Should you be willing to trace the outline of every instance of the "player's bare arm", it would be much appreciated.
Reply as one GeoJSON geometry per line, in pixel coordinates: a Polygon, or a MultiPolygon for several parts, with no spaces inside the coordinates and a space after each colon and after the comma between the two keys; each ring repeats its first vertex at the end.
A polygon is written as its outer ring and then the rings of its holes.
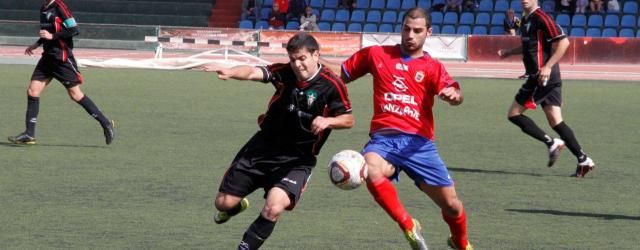
{"type": "Polygon", "coordinates": [[[513,55],[521,54],[522,52],[522,46],[520,46],[515,48],[509,49],[502,49],[498,50],[498,54],[502,60],[503,59],[513,55]]]}
{"type": "Polygon", "coordinates": [[[239,80],[245,80],[262,81],[264,77],[264,74],[262,70],[256,67],[245,65],[237,66],[230,68],[225,68],[214,64],[206,65],[201,68],[206,72],[215,72],[218,74],[218,78],[222,80],[234,79],[239,80]]]}
{"type": "Polygon", "coordinates": [[[313,133],[317,135],[324,130],[328,128],[333,129],[347,129],[353,127],[354,123],[355,123],[354,118],[352,114],[344,114],[334,117],[325,117],[319,116],[314,119],[311,125],[311,129],[313,133]]]}
{"type": "Polygon", "coordinates": [[[442,89],[438,95],[439,96],[441,100],[448,102],[450,105],[455,106],[460,105],[463,101],[463,96],[461,92],[458,88],[452,87],[447,87],[442,89]]]}
{"type": "Polygon", "coordinates": [[[37,42],[29,46],[25,49],[25,55],[31,56],[32,54],[33,56],[33,50],[37,49],[40,45],[41,44],[37,42]]]}
{"type": "Polygon", "coordinates": [[[53,38],[53,34],[48,31],[43,29],[44,30],[40,30],[39,35],[39,37],[47,40],[52,40],[53,38]]]}
{"type": "Polygon", "coordinates": [[[555,64],[559,62],[566,52],[570,44],[569,39],[565,37],[557,42],[555,44],[555,48],[550,58],[540,70],[538,82],[542,83],[547,80],[548,80],[551,73],[551,69],[555,64]]]}

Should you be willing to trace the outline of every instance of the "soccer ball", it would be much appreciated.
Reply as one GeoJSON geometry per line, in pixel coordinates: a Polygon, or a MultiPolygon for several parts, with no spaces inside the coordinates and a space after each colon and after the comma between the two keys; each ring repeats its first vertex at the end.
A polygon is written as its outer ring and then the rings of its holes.
{"type": "Polygon", "coordinates": [[[357,188],[364,182],[367,177],[367,166],[364,158],[360,153],[353,150],[342,150],[333,156],[329,164],[329,176],[332,183],[339,188],[345,190],[351,190],[357,188]]]}

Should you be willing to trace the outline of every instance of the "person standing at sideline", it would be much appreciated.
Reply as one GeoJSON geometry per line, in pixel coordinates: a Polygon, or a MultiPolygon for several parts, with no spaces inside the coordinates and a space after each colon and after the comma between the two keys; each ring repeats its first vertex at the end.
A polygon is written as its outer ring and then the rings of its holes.
{"type": "Polygon", "coordinates": [[[584,153],[572,130],[564,121],[562,115],[562,82],[560,74],[560,68],[558,63],[566,51],[570,44],[569,40],[561,27],[554,21],[553,17],[544,12],[538,5],[537,0],[522,0],[524,13],[520,33],[522,42],[520,47],[509,49],[499,49],[498,54],[502,59],[517,54],[523,54],[523,61],[526,71],[525,75],[526,81],[519,90],[508,111],[508,119],[526,134],[542,142],[547,146],[549,155],[548,167],[552,167],[559,157],[561,152],[566,145],[576,157],[578,162],[574,177],[583,177],[595,167],[593,160],[584,153]],[[551,137],[536,125],[537,124],[523,113],[528,109],[535,109],[537,105],[541,105],[550,127],[560,135],[560,139],[551,137]],[[555,43],[555,49],[551,48],[555,43]]]}

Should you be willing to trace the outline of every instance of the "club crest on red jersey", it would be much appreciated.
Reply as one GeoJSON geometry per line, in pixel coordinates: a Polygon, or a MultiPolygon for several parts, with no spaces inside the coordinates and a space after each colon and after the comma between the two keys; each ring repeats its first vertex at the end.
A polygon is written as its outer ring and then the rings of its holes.
{"type": "Polygon", "coordinates": [[[418,71],[415,75],[414,79],[416,80],[414,81],[421,82],[424,78],[424,72],[422,71],[418,71]]]}

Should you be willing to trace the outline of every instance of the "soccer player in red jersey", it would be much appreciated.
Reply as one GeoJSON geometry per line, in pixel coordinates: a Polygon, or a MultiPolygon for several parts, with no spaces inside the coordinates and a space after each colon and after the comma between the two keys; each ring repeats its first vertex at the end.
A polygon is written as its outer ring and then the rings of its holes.
{"type": "Polygon", "coordinates": [[[569,47],[570,43],[562,28],[554,21],[553,17],[543,11],[538,5],[538,0],[521,0],[524,12],[520,29],[522,45],[511,49],[502,49],[498,51],[498,55],[503,58],[513,55],[523,54],[523,61],[526,71],[525,76],[527,80],[520,88],[508,112],[508,119],[528,135],[546,144],[548,148],[549,156],[548,167],[552,167],[560,155],[561,150],[566,146],[576,157],[578,162],[574,177],[583,177],[595,168],[595,163],[583,151],[572,130],[563,120],[561,111],[562,101],[561,89],[562,82],[558,63],[569,47]],[[527,108],[534,109],[537,105],[541,105],[550,126],[559,134],[561,139],[551,137],[536,125],[534,121],[523,114],[527,108]],[[556,48],[551,48],[555,42],[556,48]]]}
{"type": "Polygon", "coordinates": [[[428,55],[423,49],[426,38],[432,34],[430,13],[422,8],[414,8],[407,11],[403,19],[401,44],[393,46],[373,46],[361,49],[344,62],[341,66],[323,61],[342,77],[348,83],[370,72],[374,79],[374,113],[370,126],[370,140],[362,151],[369,168],[367,186],[374,199],[401,228],[413,249],[427,249],[419,222],[408,214],[398,197],[396,189],[389,179],[398,179],[399,172],[403,171],[414,180],[415,185],[434,201],[442,210],[443,219],[449,226],[451,233],[448,244],[455,249],[473,249],[467,238],[466,217],[462,202],[458,199],[453,181],[434,144],[434,125],[432,109],[435,95],[451,105],[459,105],[464,101],[458,82],[452,79],[442,64],[428,55]]]}

